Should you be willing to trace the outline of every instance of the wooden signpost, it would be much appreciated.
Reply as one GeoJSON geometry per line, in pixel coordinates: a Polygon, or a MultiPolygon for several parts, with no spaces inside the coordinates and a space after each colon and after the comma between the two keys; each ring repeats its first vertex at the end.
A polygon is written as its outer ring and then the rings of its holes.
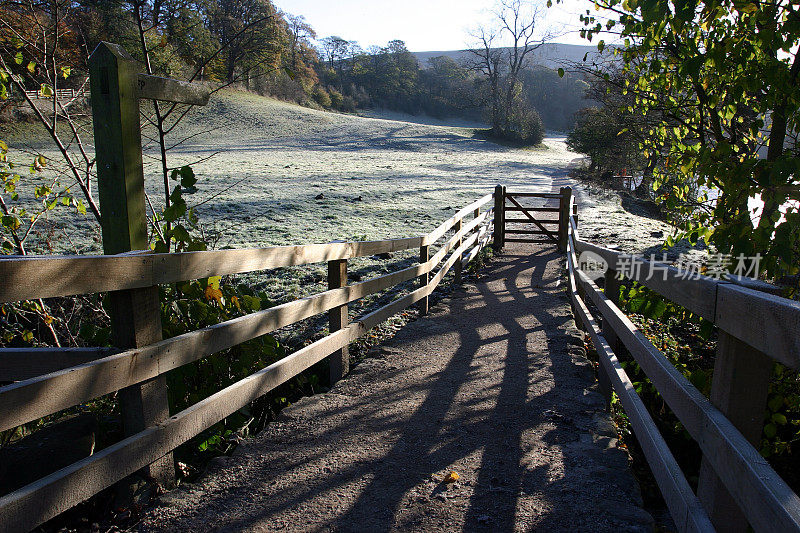
{"type": "MultiPolygon", "coordinates": [[[[101,42],[89,59],[91,95],[104,254],[109,255],[149,249],[143,167],[139,100],[143,98],[197,105],[206,105],[211,91],[200,86],[185,82],[140,74],[140,65],[119,45],[101,42]]],[[[121,349],[142,347],[162,339],[158,286],[110,292],[112,337],[114,346],[121,349]]],[[[166,379],[163,375],[120,390],[120,397],[124,432],[127,437],[169,418],[166,379]]],[[[175,476],[171,453],[147,467],[144,474],[164,485],[171,484],[175,476]]]]}

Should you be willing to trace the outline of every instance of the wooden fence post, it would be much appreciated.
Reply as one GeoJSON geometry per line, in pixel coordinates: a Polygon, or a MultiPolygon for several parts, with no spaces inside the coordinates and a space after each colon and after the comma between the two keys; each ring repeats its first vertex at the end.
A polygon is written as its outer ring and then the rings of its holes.
{"type": "Polygon", "coordinates": [[[572,191],[571,187],[561,187],[560,192],[559,221],[559,243],[558,248],[560,252],[567,252],[567,244],[570,210],[572,191]]]}
{"type": "MultiPolygon", "coordinates": [[[[614,269],[615,265],[609,265],[604,275],[604,293],[607,298],[616,305],[619,306],[619,293],[621,286],[621,282],[618,271],[614,269]]],[[[619,358],[625,350],[624,346],[619,340],[616,334],[608,321],[603,318],[601,326],[603,335],[612,350],[619,358]]],[[[598,369],[598,382],[601,393],[604,397],[608,407],[611,404],[613,388],[611,381],[601,364],[598,369]]]]}
{"type": "MultiPolygon", "coordinates": [[[[429,306],[429,297],[426,296],[420,300],[418,304],[419,313],[423,316],[428,314],[429,306]]],[[[422,245],[420,248],[420,256],[419,263],[422,264],[426,263],[430,258],[429,245],[422,245]]],[[[430,278],[430,273],[427,272],[419,277],[419,281],[420,287],[425,287],[428,285],[430,278]]]]}
{"type": "MultiPolygon", "coordinates": [[[[769,385],[773,366],[772,360],[765,354],[755,349],[728,333],[720,330],[718,340],[710,398],[712,402],[734,425],[752,445],[758,448],[761,440],[769,385]]],[[[745,532],[748,528],[747,520],[707,460],[704,455],[701,464],[697,494],[706,509],[713,524],[718,531],[735,532],[745,532]]]]}
{"type": "MultiPolygon", "coordinates": [[[[332,353],[329,358],[330,372],[330,382],[331,386],[344,377],[349,371],[349,351],[346,345],[332,353]]],[[[347,259],[328,261],[328,289],[334,289],[347,286],[347,259]]],[[[329,310],[329,331],[332,333],[341,329],[348,325],[348,305],[345,304],[329,310]]]]}
{"type": "MultiPolygon", "coordinates": [[[[462,284],[462,265],[461,258],[454,263],[454,268],[455,284],[460,285],[462,284]]],[[[456,232],[461,231],[463,224],[462,220],[458,220],[454,228],[456,232]]],[[[460,247],[464,239],[459,238],[456,244],[456,248],[460,247]]]]}
{"type": "MultiPolygon", "coordinates": [[[[137,88],[138,64],[119,46],[101,42],[90,57],[91,94],[102,233],[104,253],[109,255],[148,248],[138,95],[137,88]]],[[[139,289],[110,292],[112,339],[117,348],[134,348],[151,344],[162,339],[158,286],[139,289]]],[[[169,418],[166,378],[163,374],[157,377],[121,390],[119,394],[124,432],[126,437],[169,418]]],[[[164,485],[170,485],[174,478],[174,465],[171,453],[148,466],[144,474],[164,485]]]]}
{"type": "Polygon", "coordinates": [[[495,253],[500,253],[504,245],[504,236],[505,228],[504,215],[505,193],[505,187],[501,185],[497,185],[494,194],[494,219],[493,248],[495,253]]]}

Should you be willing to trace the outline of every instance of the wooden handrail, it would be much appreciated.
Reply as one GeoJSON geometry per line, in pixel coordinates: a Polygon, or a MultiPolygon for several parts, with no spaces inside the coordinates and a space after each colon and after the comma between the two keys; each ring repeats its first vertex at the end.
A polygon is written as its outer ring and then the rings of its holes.
{"type": "MultiPolygon", "coordinates": [[[[697,514],[696,497],[690,500],[684,490],[682,472],[677,484],[671,455],[664,455],[662,446],[653,440],[650,416],[640,409],[638,396],[629,394],[627,379],[614,354],[579,295],[578,285],[592,301],[614,334],[631,354],[684,426],[700,446],[703,456],[756,531],[800,531],[800,500],[728,418],[694,387],[632,323],[577,265],[576,251],[590,251],[602,256],[615,271],[622,252],[580,241],[574,220],[570,222],[567,262],[570,280],[570,296],[579,319],[592,338],[603,368],[621,399],[673,516],[681,531],[712,530],[707,513],[697,514]]],[[[722,329],[767,353],[777,360],[796,364],[798,336],[798,307],[794,302],[723,281],[703,277],[698,280],[681,279],[668,269],[666,282],[661,278],[654,282],[641,275],[630,277],[666,297],[683,299],[690,311],[703,311],[722,329]],[[749,312],[772,320],[741,320],[749,312]],[[711,307],[697,300],[704,294],[712,298],[711,307]],[[795,357],[786,357],[793,349],[795,357]],[[769,336],[780,335],[776,340],[769,336]]]]}
{"type": "Polygon", "coordinates": [[[459,221],[491,201],[493,195],[488,195],[462,209],[426,236],[374,241],[358,241],[260,248],[155,254],[151,253],[90,256],[17,256],[0,258],[0,277],[4,280],[0,291],[0,302],[6,302],[130,289],[215,276],[237,274],[283,267],[303,265],[334,260],[362,257],[417,248],[424,244],[431,244],[446,234],[459,221]]]}
{"type": "Polygon", "coordinates": [[[640,445],[679,531],[713,531],[713,526],[703,506],[692,490],[659,430],[611,348],[601,333],[600,329],[577,290],[576,280],[577,260],[575,256],[574,243],[571,235],[568,243],[567,258],[570,298],[581,323],[590,335],[602,368],[609,376],[626,413],[640,445]]]}
{"type": "MultiPolygon", "coordinates": [[[[639,258],[640,270],[628,269],[628,277],[700,316],[715,323],[718,327],[768,355],[777,361],[793,369],[800,369],[800,303],[744,287],[725,280],[718,280],[702,275],[693,275],[687,279],[676,267],[639,258]],[[648,276],[654,270],[656,275],[648,276]]],[[[592,252],[602,257],[613,271],[623,269],[630,255],[575,238],[574,245],[577,253],[592,252]]]]}
{"type": "Polygon", "coordinates": [[[283,267],[304,265],[338,259],[347,259],[417,248],[424,237],[412,237],[374,241],[360,241],[258,248],[156,254],[150,253],[89,256],[20,256],[0,258],[0,277],[4,280],[0,292],[0,302],[4,302],[130,289],[215,276],[237,274],[283,267]]]}
{"type": "Polygon", "coordinates": [[[434,243],[456,225],[457,222],[463,219],[481,207],[492,201],[494,197],[493,194],[487,194],[474,202],[463,208],[428,234],[423,236],[420,245],[429,245],[434,243]]]}

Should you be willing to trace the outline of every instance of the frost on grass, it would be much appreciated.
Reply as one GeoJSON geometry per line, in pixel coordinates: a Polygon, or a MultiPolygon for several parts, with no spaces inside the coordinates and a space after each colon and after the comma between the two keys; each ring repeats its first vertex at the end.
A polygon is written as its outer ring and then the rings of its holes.
{"type": "MultiPolygon", "coordinates": [[[[545,138],[546,149],[532,151],[504,147],[476,137],[474,129],[351,116],[317,111],[241,92],[228,91],[215,96],[208,107],[194,109],[172,136],[172,144],[187,139],[170,152],[170,167],[194,163],[198,192],[186,198],[190,206],[194,205],[216,248],[236,248],[352,240],[395,238],[425,234],[462,207],[502,183],[511,189],[549,192],[566,183],[567,168],[579,158],[567,149],[562,135],[545,138]]],[[[324,265],[313,265],[242,277],[266,290],[277,302],[291,299],[324,289],[324,265]]],[[[615,211],[611,201],[601,198],[583,213],[581,224],[599,236],[613,238],[625,226],[626,238],[655,240],[648,234],[654,221],[615,211]]],[[[98,233],[88,221],[69,216],[55,221],[69,239],[54,239],[62,248],[54,252],[101,253],[98,233]]],[[[413,251],[394,255],[392,263],[368,258],[353,263],[350,272],[365,279],[413,263],[413,251]]],[[[145,172],[147,192],[158,210],[162,207],[163,188],[153,145],[145,147],[145,172]]],[[[30,135],[23,139],[12,139],[10,144],[40,152],[56,161],[58,156],[40,136],[30,135]]]]}

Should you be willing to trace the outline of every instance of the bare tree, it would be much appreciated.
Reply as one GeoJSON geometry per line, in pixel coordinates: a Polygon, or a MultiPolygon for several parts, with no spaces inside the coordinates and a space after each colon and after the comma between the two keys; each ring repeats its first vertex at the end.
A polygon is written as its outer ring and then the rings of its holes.
{"type": "Polygon", "coordinates": [[[501,68],[503,61],[503,51],[495,45],[500,31],[480,26],[473,34],[473,38],[480,43],[479,47],[471,49],[472,59],[467,61],[467,67],[482,74],[487,81],[489,89],[488,100],[485,104],[489,107],[490,119],[493,134],[497,135],[501,133],[500,87],[501,73],[501,68]]]}
{"type": "Polygon", "coordinates": [[[516,96],[520,93],[520,72],[528,66],[531,54],[554,36],[549,32],[540,33],[536,27],[543,9],[540,4],[518,0],[500,0],[494,12],[494,23],[480,27],[471,34],[477,45],[470,50],[473,58],[468,64],[472,69],[483,74],[488,82],[490,117],[493,133],[499,135],[508,129],[516,96]]]}

